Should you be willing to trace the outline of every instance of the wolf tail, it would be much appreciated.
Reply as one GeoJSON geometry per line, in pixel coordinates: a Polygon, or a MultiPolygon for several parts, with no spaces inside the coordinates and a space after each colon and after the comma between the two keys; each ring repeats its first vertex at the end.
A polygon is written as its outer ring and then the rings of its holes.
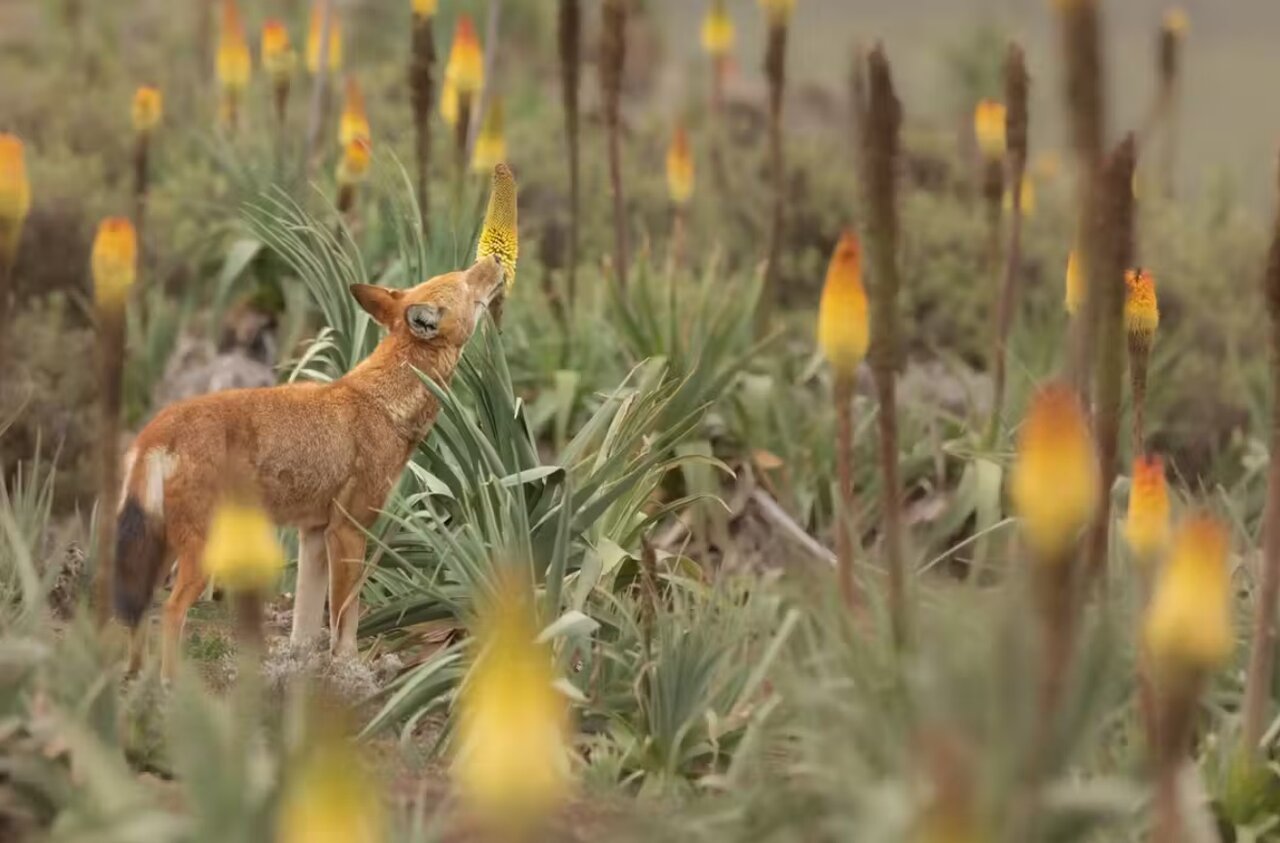
{"type": "MultiPolygon", "coordinates": [[[[164,562],[166,542],[163,515],[163,466],[147,460],[146,473],[162,472],[158,478],[146,477],[145,501],[140,501],[137,493],[128,490],[117,515],[114,584],[114,608],[116,616],[132,629],[138,626],[149,605],[164,562]]],[[[126,490],[130,489],[132,483],[126,482],[126,490]]]]}

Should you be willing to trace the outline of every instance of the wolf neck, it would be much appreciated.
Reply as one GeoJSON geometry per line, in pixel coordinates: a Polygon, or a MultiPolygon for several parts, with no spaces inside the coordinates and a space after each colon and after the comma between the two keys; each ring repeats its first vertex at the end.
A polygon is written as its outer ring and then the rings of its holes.
{"type": "Polygon", "coordinates": [[[438,411],[438,402],[420,379],[415,368],[442,386],[448,385],[458,361],[459,351],[446,347],[424,350],[397,337],[388,337],[361,363],[338,382],[350,388],[384,413],[403,437],[413,443],[425,436],[438,411]]]}

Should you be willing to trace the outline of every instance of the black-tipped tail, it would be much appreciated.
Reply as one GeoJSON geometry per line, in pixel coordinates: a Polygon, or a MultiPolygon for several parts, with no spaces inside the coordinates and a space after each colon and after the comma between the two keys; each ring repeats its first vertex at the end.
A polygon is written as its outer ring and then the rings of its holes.
{"type": "Polygon", "coordinates": [[[117,617],[130,627],[137,627],[148,607],[164,558],[164,546],[163,525],[146,514],[135,497],[131,495],[124,502],[117,519],[117,531],[114,588],[114,606],[117,617]]]}

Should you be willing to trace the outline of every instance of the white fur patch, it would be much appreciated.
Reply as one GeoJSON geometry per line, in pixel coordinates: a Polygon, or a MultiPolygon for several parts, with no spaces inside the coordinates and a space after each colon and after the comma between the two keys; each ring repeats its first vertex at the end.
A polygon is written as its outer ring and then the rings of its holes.
{"type": "Polygon", "coordinates": [[[137,454],[137,450],[135,446],[128,449],[123,458],[122,471],[122,483],[118,501],[118,509],[123,508],[125,501],[127,497],[133,470],[136,462],[137,454]]]}
{"type": "Polygon", "coordinates": [[[142,495],[142,505],[145,512],[157,518],[162,518],[164,513],[164,483],[173,473],[177,466],[177,457],[170,454],[165,448],[155,448],[145,455],[146,472],[142,495]]]}

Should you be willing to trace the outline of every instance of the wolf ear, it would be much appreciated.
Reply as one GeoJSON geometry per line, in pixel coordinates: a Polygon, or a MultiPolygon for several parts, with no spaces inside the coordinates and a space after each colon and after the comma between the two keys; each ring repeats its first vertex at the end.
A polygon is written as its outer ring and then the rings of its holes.
{"type": "Polygon", "coordinates": [[[349,289],[353,296],[362,308],[376,321],[384,327],[389,329],[393,326],[398,310],[398,303],[403,294],[402,291],[364,284],[352,284],[349,289]]]}

